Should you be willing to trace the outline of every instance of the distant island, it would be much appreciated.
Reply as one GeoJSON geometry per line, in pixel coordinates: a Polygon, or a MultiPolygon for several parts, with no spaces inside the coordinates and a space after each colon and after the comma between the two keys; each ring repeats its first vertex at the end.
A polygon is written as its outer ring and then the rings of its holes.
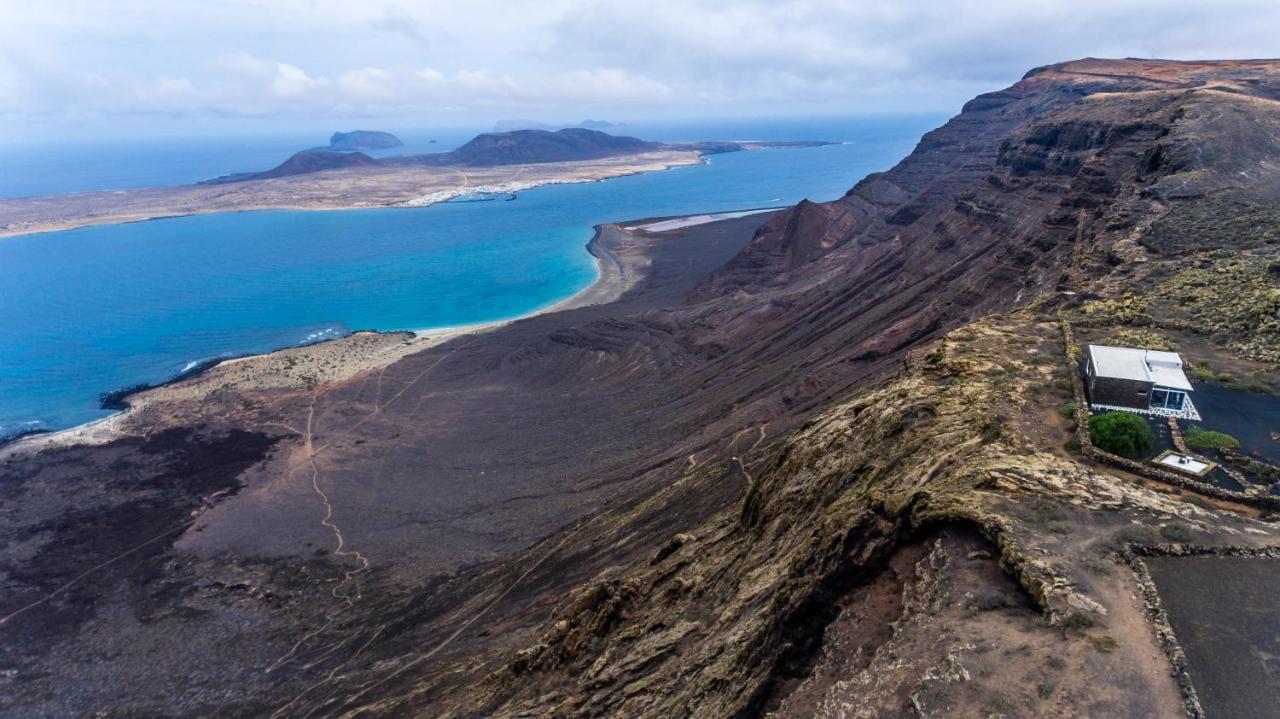
{"type": "Polygon", "coordinates": [[[115,223],[170,216],[267,209],[342,209],[372,207],[417,207],[472,196],[512,195],[540,185],[592,181],[698,163],[705,155],[780,147],[807,147],[831,144],[826,142],[740,141],[662,143],[584,128],[565,128],[553,131],[536,129],[483,133],[450,152],[373,157],[361,150],[339,149],[401,142],[393,134],[371,131],[335,133],[329,146],[299,151],[274,168],[258,171],[230,174],[191,185],[94,192],[36,198],[0,199],[0,237],[91,225],[115,223]]]}
{"type": "Polygon", "coordinates": [[[364,130],[356,130],[348,132],[336,132],[332,134],[327,148],[316,148],[334,151],[362,151],[386,149],[404,146],[400,138],[388,132],[364,130]]]}
{"type": "Polygon", "coordinates": [[[492,131],[501,133],[522,130],[554,130],[570,128],[577,128],[599,130],[606,130],[624,126],[623,124],[602,120],[585,119],[575,125],[559,124],[550,124],[528,119],[506,119],[496,122],[492,131]]]}
{"type": "Polygon", "coordinates": [[[264,171],[232,174],[205,181],[199,184],[221,184],[278,178],[346,168],[379,167],[485,167],[562,162],[575,162],[661,151],[690,151],[705,155],[769,147],[803,147],[830,144],[823,142],[731,142],[659,143],[582,128],[566,128],[555,131],[532,129],[485,133],[478,135],[452,152],[392,156],[375,159],[361,152],[341,152],[326,148],[307,150],[296,153],[278,166],[264,171]]]}

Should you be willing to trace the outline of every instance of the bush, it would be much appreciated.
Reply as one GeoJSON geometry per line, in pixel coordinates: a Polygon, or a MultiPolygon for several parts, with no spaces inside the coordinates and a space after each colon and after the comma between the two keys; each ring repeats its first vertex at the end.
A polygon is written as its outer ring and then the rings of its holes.
{"type": "Polygon", "coordinates": [[[967,608],[976,611],[988,611],[1019,606],[1017,600],[1006,592],[987,588],[983,588],[976,591],[969,597],[967,608]]]}
{"type": "Polygon", "coordinates": [[[1145,420],[1135,415],[1123,412],[1109,412],[1092,416],[1088,419],[1088,427],[1092,441],[1099,449],[1132,459],[1141,459],[1149,453],[1154,445],[1154,436],[1145,420]]]}
{"type": "Polygon", "coordinates": [[[1068,402],[1060,407],[1060,412],[1061,416],[1067,419],[1070,419],[1074,417],[1077,411],[1078,407],[1077,403],[1073,402],[1068,402]]]}
{"type": "Polygon", "coordinates": [[[1145,546],[1150,546],[1156,543],[1156,532],[1152,528],[1141,525],[1127,525],[1114,532],[1109,545],[1116,550],[1121,550],[1130,544],[1145,546]]]}
{"type": "Polygon", "coordinates": [[[1228,388],[1260,394],[1276,394],[1275,388],[1268,384],[1259,380],[1243,380],[1230,383],[1228,388]]]}
{"type": "Polygon", "coordinates": [[[1088,639],[1093,646],[1098,653],[1109,654],[1115,651],[1119,645],[1118,641],[1110,635],[1102,635],[1098,636],[1093,636],[1088,639]]]}
{"type": "Polygon", "coordinates": [[[1191,426],[1185,434],[1184,439],[1187,445],[1192,448],[1197,450],[1218,449],[1216,450],[1240,448],[1240,442],[1230,435],[1220,432],[1209,430],[1205,430],[1197,426],[1191,426]]]}
{"type": "Polygon", "coordinates": [[[1081,632],[1096,625],[1097,621],[1093,615],[1081,611],[1073,610],[1064,616],[1061,622],[1061,627],[1065,636],[1067,632],[1077,631],[1081,632]]]}
{"type": "Polygon", "coordinates": [[[1192,365],[1187,367],[1188,372],[1197,380],[1206,381],[1217,381],[1218,377],[1209,366],[1196,365],[1192,365]]]}
{"type": "Polygon", "coordinates": [[[994,415],[987,418],[981,428],[981,440],[983,444],[989,444],[995,441],[1001,437],[1003,430],[1003,417],[998,415],[994,415]]]}
{"type": "Polygon", "coordinates": [[[1202,508],[1213,508],[1212,504],[1204,498],[1199,495],[1191,494],[1181,496],[1180,501],[1202,508]]]}

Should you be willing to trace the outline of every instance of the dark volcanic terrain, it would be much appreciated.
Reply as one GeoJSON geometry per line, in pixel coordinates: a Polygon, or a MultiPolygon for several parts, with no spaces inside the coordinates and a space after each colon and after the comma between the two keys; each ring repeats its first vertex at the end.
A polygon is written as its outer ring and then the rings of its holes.
{"type": "Polygon", "coordinates": [[[1195,365],[1229,367],[1265,389],[1280,377],[1280,62],[1080,61],[1036,69],[1010,88],[977,97],[892,170],[862,179],[840,200],[661,233],[605,227],[601,237],[640,268],[640,279],[619,301],[544,315],[448,342],[343,382],[270,389],[218,386],[201,401],[156,401],[125,417],[130,436],[102,446],[25,451],[21,442],[4,455],[0,615],[0,711],[19,715],[420,716],[1165,716],[1202,711],[1193,680],[1150,592],[1135,580],[1134,544],[1151,553],[1264,552],[1280,538],[1267,504],[1201,496],[1096,462],[1082,452],[1060,407],[1072,399],[1073,328],[1084,339],[1176,344],[1195,365]]]}

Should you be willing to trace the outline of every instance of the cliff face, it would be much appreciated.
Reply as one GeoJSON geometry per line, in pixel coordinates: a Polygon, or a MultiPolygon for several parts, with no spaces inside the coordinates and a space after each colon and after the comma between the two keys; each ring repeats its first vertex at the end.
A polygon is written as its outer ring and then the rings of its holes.
{"type": "MultiPolygon", "coordinates": [[[[1193,537],[1205,544],[1275,544],[1274,526],[1092,466],[1069,446],[1071,426],[1058,410],[1074,397],[1060,319],[1095,337],[1175,335],[1197,351],[1253,369],[1280,353],[1274,299],[1280,291],[1280,170],[1273,161],[1280,138],[1280,62],[1080,61],[1036,69],[1010,88],[976,98],[892,170],[866,178],[834,203],[803,203],[760,224],[745,217],[668,239],[622,235],[618,253],[650,242],[640,282],[615,303],[540,317],[415,354],[356,381],[264,391],[222,387],[201,405],[165,409],[182,422],[269,432],[280,449],[184,543],[161,587],[135,580],[147,610],[228,639],[201,675],[226,694],[163,697],[173,711],[326,716],[765,716],[984,715],[1169,716],[1184,700],[1117,550],[1135,537],[1193,537]],[[315,552],[335,529],[340,553],[315,552]],[[272,627],[269,637],[245,638],[247,625],[272,627]],[[323,497],[325,523],[317,529],[315,496],[323,497]],[[262,557],[306,555],[279,565],[262,557]]],[[[21,487],[62,487],[28,467],[21,487]]],[[[163,639],[144,621],[122,636],[163,639]]]]}
{"type": "MultiPolygon", "coordinates": [[[[458,591],[508,587],[443,611],[450,622],[479,609],[505,631],[487,661],[462,669],[471,652],[451,645],[461,656],[375,700],[367,693],[345,696],[334,707],[389,713],[422,704],[452,715],[734,716],[917,712],[992,713],[1012,702],[1035,715],[1067,703],[1076,714],[1178,712],[1176,691],[1124,583],[1092,579],[1085,567],[1107,553],[1126,522],[1190,521],[1194,511],[1062,456],[1054,406],[1071,398],[1061,387],[1071,369],[1056,343],[1056,324],[1033,321],[1030,309],[1080,318],[1081,305],[1170,278],[1177,265],[1149,256],[1139,243],[1161,222],[1186,229],[1175,214],[1208,202],[1232,202],[1268,217],[1280,195],[1269,156],[1279,136],[1276,63],[1178,63],[1087,60],[1037,69],[1007,90],[977,97],[891,171],[867,178],[832,204],[803,203],[769,221],[742,252],[689,293],[684,306],[628,322],[577,329],[571,342],[600,351],[634,345],[640,325],[663,379],[656,399],[676,434],[704,439],[735,427],[722,451],[694,455],[667,489],[552,537],[458,591]],[[939,523],[959,522],[986,537],[957,556],[967,540],[940,537],[894,580],[883,575],[890,557],[939,523]],[[1021,587],[1024,599],[973,599],[1000,590],[986,586],[961,590],[962,563],[993,555],[1021,587]],[[701,521],[691,521],[689,498],[741,482],[741,499],[701,521]],[[1020,635],[1027,655],[1007,693],[1009,668],[973,648],[1011,647],[1020,635]],[[884,581],[903,594],[880,620],[856,613],[884,581]],[[973,613],[986,602],[1030,612],[999,629],[973,613]],[[1104,661],[1096,657],[1100,625],[1129,642],[1104,661]],[[1037,613],[1078,641],[1062,644],[1045,638],[1037,613]],[[562,600],[564,584],[544,585],[550,575],[582,582],[562,600]],[[1053,537],[1045,523],[1060,522],[1063,536],[1088,525],[1087,536],[1053,537]],[[555,604],[550,620],[517,608],[555,604]],[[1084,686],[1106,687],[1090,698],[1072,693],[1084,686]],[[825,677],[814,668],[835,665],[844,673],[825,677]],[[1069,679],[1051,668],[1070,665],[1069,679]]],[[[1194,251],[1211,253],[1238,246],[1240,233],[1209,232],[1196,239],[1194,251]]],[[[1254,241],[1265,263],[1276,242],[1254,241]]]]}

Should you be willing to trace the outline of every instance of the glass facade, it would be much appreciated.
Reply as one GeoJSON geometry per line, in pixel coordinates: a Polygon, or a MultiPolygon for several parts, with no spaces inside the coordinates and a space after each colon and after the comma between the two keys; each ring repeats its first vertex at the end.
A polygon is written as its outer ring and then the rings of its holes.
{"type": "Polygon", "coordinates": [[[1153,408],[1175,410],[1182,410],[1187,396],[1185,392],[1157,387],[1151,391],[1150,406],[1153,408]]]}

